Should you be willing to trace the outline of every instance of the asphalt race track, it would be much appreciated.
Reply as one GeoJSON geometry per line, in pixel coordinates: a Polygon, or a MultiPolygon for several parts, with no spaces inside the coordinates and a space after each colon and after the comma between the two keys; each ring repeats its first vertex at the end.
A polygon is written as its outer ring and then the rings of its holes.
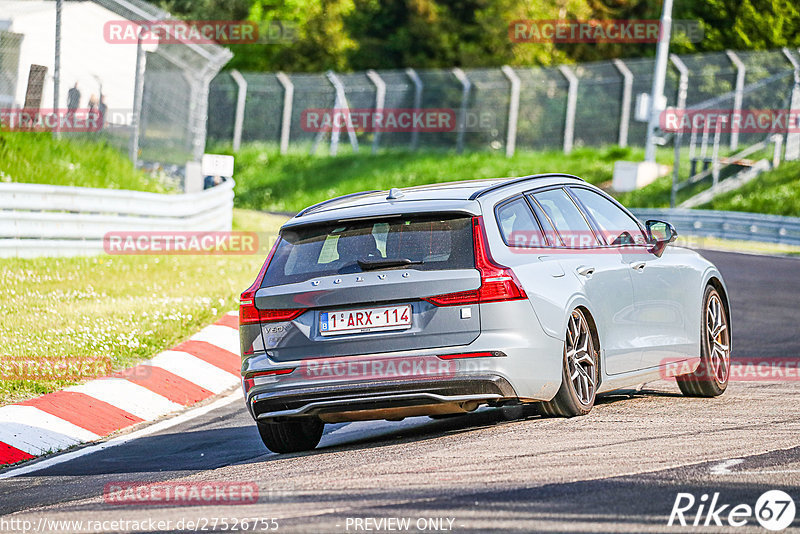
{"type": "MultiPolygon", "coordinates": [[[[587,418],[545,419],[526,409],[485,410],[449,419],[412,418],[398,423],[374,422],[328,425],[319,449],[307,454],[277,455],[266,452],[240,398],[176,426],[27,474],[0,480],[0,531],[21,532],[21,521],[31,521],[31,531],[88,531],[86,525],[59,528],[53,521],[137,521],[137,531],[187,530],[187,520],[230,529],[235,520],[251,518],[246,530],[254,530],[253,518],[264,520],[279,532],[373,532],[403,523],[385,522],[390,518],[407,518],[409,527],[392,531],[463,532],[556,531],[579,532],[697,532],[764,531],[753,516],[744,528],[729,527],[727,512],[740,503],[753,507],[763,492],[779,488],[792,496],[800,509],[800,383],[797,379],[771,382],[734,381],[724,396],[716,399],[684,399],[673,381],[662,381],[604,396],[587,418]],[[194,506],[108,503],[102,494],[107,483],[176,481],[187,482],[222,481],[258,485],[258,503],[236,505],[224,502],[194,506]],[[697,504],[685,514],[689,526],[667,526],[678,493],[690,493],[700,504],[703,493],[730,507],[721,515],[722,528],[701,514],[694,528],[697,504]]],[[[800,351],[798,297],[800,293],[800,259],[703,252],[719,266],[728,284],[733,311],[734,358],[797,356],[800,351]]],[[[800,528],[800,510],[790,530],[800,528]]],[[[105,531],[127,530],[119,524],[105,531]]]]}

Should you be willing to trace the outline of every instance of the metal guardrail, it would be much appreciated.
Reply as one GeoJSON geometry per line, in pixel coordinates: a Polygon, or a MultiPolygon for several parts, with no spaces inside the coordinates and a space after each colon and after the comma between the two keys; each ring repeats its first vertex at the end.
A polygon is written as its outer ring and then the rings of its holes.
{"type": "Polygon", "coordinates": [[[679,234],[713,237],[736,240],[756,241],[800,246],[800,217],[789,217],[741,212],[681,209],[647,209],[635,208],[630,210],[641,220],[655,219],[667,221],[674,225],[679,234]]]}
{"type": "Polygon", "coordinates": [[[225,231],[231,230],[234,180],[229,180],[213,188],[200,192],[184,194],[163,194],[143,192],[34,184],[0,183],[0,257],[73,256],[98,254],[103,252],[103,237],[109,231],[126,232],[225,231]]]}

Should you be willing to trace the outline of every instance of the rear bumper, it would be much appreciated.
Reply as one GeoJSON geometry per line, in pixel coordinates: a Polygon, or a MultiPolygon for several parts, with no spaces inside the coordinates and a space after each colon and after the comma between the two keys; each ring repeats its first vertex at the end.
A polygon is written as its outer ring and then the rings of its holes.
{"type": "Polygon", "coordinates": [[[279,420],[293,417],[316,416],[327,422],[396,418],[472,411],[480,405],[516,398],[517,394],[510,383],[503,377],[495,375],[485,375],[462,378],[357,382],[299,387],[278,390],[250,391],[247,406],[254,419],[261,421],[279,420]]]}
{"type": "Polygon", "coordinates": [[[246,402],[251,415],[262,420],[316,415],[327,417],[334,423],[333,414],[349,413],[347,420],[386,419],[466,411],[480,401],[495,402],[513,398],[525,401],[548,401],[555,395],[561,384],[563,361],[563,340],[549,336],[542,329],[528,300],[480,304],[481,334],[467,345],[343,356],[276,362],[264,351],[243,358],[242,371],[246,387],[246,402]],[[492,357],[442,358],[449,355],[490,352],[492,357]]]}

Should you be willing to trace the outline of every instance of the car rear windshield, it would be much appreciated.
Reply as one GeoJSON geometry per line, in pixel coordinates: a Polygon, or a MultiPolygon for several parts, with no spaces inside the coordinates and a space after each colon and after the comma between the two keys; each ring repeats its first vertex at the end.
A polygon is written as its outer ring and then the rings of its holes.
{"type": "Polygon", "coordinates": [[[345,221],[319,226],[290,228],[283,231],[280,242],[263,280],[262,287],[300,282],[323,276],[400,268],[424,270],[474,269],[474,262],[471,220],[468,216],[439,216],[400,217],[350,222],[345,221]]]}

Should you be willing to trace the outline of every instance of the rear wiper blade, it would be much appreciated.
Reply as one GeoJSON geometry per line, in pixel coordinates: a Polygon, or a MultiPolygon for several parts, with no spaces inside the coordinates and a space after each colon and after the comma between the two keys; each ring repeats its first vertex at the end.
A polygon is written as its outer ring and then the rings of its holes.
{"type": "Polygon", "coordinates": [[[367,258],[357,260],[358,265],[364,270],[378,269],[383,268],[390,267],[414,265],[423,263],[423,261],[416,261],[406,258],[377,258],[375,259],[367,258]]]}

